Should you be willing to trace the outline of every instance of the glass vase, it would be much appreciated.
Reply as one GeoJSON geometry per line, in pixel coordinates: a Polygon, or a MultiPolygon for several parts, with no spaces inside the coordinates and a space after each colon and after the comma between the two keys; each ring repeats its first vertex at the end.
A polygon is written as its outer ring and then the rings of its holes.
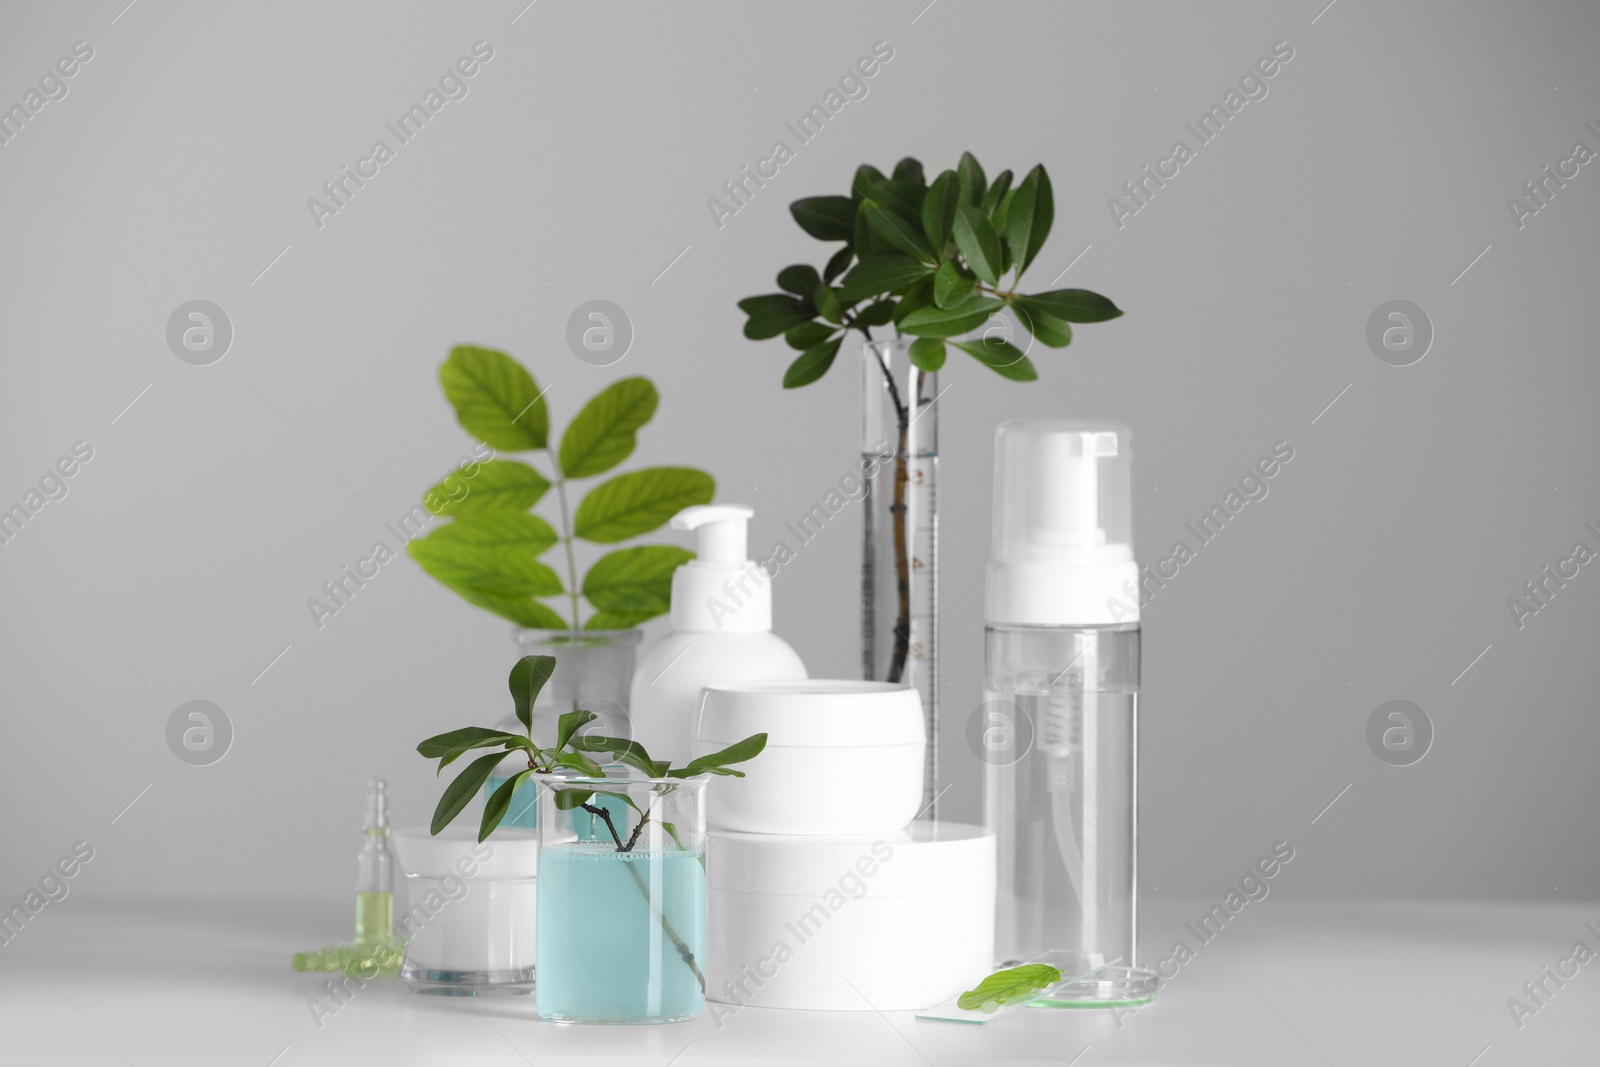
{"type": "MultiPolygon", "coordinates": [[[[595,713],[599,718],[584,727],[581,733],[631,738],[628,703],[640,630],[586,630],[575,633],[564,630],[515,629],[513,635],[521,655],[550,655],[557,659],[557,668],[537,699],[533,711],[534,738],[542,746],[554,745],[559,714],[581,708],[595,713]]],[[[537,815],[536,795],[530,779],[524,779],[517,789],[501,826],[528,829],[535,828],[537,815]]],[[[527,767],[526,756],[512,752],[486,781],[483,794],[486,798],[517,771],[527,767]]],[[[524,729],[514,717],[508,717],[499,726],[507,732],[520,733],[524,729]]]]}
{"type": "Polygon", "coordinates": [[[909,337],[863,344],[861,463],[866,486],[861,581],[862,678],[908,685],[919,690],[925,718],[927,742],[923,800],[927,817],[937,818],[934,800],[938,786],[938,588],[937,565],[938,375],[915,368],[908,359],[909,337]]]}
{"type": "Polygon", "coordinates": [[[539,866],[537,897],[536,1008],[542,1019],[559,1022],[620,1024],[686,1021],[700,1015],[705,997],[706,881],[704,794],[707,779],[565,778],[537,775],[539,866]]]}

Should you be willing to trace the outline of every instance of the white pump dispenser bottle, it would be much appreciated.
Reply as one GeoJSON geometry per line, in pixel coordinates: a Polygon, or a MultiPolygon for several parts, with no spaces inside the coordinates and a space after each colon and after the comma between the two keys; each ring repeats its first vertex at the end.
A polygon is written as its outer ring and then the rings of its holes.
{"type": "Polygon", "coordinates": [[[800,680],[808,677],[802,661],[788,644],[772,633],[771,577],[747,555],[747,524],[754,510],[744,505],[705,505],[686,508],[671,519],[672,528],[698,531],[698,557],[680,566],[673,574],[669,633],[642,653],[636,668],[630,692],[631,735],[657,760],[688,762],[702,687],[723,682],[800,680]]]}

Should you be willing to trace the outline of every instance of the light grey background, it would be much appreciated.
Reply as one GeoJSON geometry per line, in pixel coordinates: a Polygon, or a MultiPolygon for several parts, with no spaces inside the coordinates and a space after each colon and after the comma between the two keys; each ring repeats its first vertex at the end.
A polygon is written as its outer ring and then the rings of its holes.
{"type": "MultiPolygon", "coordinates": [[[[856,447],[857,377],[847,359],[817,386],[784,394],[782,342],[746,342],[735,305],[791,262],[823,260],[786,211],[793,198],[842,191],[855,165],[917,155],[934,173],[969,148],[992,170],[1046,164],[1056,187],[1057,224],[1029,281],[1103,291],[1128,313],[1039,358],[1041,381],[1024,387],[955,361],[941,405],[946,814],[977,817],[979,768],[958,740],[980,693],[992,430],[1003,417],[1086,414],[1126,419],[1136,431],[1136,549],[1152,562],[1279,440],[1295,459],[1147,608],[1141,866],[1161,894],[1221,895],[1274,840],[1298,849],[1280,893],[1592,899],[1600,864],[1594,820],[1600,565],[1589,565],[1520,631],[1505,602],[1599,522],[1594,321],[1600,166],[1590,165],[1519,231],[1505,201],[1600,121],[1594,5],[1477,0],[1201,5],[895,3],[369,4],[107,2],[8,6],[0,18],[0,101],[10,103],[79,39],[96,55],[0,155],[5,390],[0,391],[0,504],[11,505],[80,438],[95,457],[0,555],[7,772],[0,780],[0,894],[8,904],[79,838],[98,850],[73,891],[94,895],[320,891],[342,911],[368,775],[387,776],[400,823],[424,822],[441,787],[412,747],[426,733],[506,714],[504,634],[401,558],[318,631],[305,604],[470,446],[440,394],[434,371],[454,342],[506,348],[548,385],[556,424],[620,374],[650,374],[669,400],[642,437],[641,460],[698,464],[718,476],[719,498],[755,506],[754,544],[765,547],[847,469],[856,447]],[[469,89],[319,231],[304,204],[479,39],[496,51],[469,89]],[[717,228],[705,202],[776,139],[880,39],[895,58],[746,208],[717,228]],[[1282,39],[1295,56],[1219,137],[1119,230],[1106,203],[1282,39]],[[1422,305],[1435,325],[1432,352],[1410,368],[1382,364],[1364,341],[1371,310],[1397,297],[1422,305]],[[585,366],[563,342],[571,309],[597,297],[625,307],[637,334],[616,367],[585,366]],[[1396,697],[1416,701],[1433,720],[1433,751],[1409,768],[1380,763],[1364,740],[1372,709],[1396,697]],[[167,716],[191,698],[216,701],[233,719],[233,750],[213,766],[186,766],[166,748],[167,716]],[[180,363],[164,340],[171,310],[203,297],[232,317],[232,350],[212,367],[180,363]]],[[[802,550],[776,586],[776,622],[817,675],[851,675],[857,663],[854,515],[802,550]]]]}

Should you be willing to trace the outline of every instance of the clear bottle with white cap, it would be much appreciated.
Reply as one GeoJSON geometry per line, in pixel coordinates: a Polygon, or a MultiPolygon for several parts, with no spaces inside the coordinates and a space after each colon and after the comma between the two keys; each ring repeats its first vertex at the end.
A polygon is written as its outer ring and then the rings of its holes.
{"type": "Polygon", "coordinates": [[[673,574],[669,620],[671,632],[642,653],[633,677],[630,699],[631,735],[657,760],[689,761],[701,688],[721,682],[804,680],[808,675],[800,658],[786,642],[772,633],[772,578],[747,555],[747,524],[755,512],[744,505],[705,505],[686,508],[671,519],[672,528],[698,532],[697,558],[680,566],[673,574]]]}
{"type": "Polygon", "coordinates": [[[1129,430],[1120,424],[1079,421],[1014,421],[1001,424],[996,433],[994,527],[986,600],[986,702],[969,725],[969,741],[985,766],[985,823],[997,836],[998,880],[995,953],[1000,967],[1043,959],[1070,974],[1101,968],[1092,979],[1051,991],[1047,1000],[1058,1005],[1118,1005],[1148,1000],[1155,991],[1154,975],[1137,967],[1137,693],[1140,665],[1138,568],[1132,553],[1129,430]]]}

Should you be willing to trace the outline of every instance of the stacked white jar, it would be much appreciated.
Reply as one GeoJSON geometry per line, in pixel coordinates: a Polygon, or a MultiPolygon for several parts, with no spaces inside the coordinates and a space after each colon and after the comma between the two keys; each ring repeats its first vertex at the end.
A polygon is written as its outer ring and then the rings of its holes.
{"type": "Polygon", "coordinates": [[[973,825],[916,821],[921,803],[926,739],[920,699],[916,689],[876,682],[805,680],[715,685],[703,689],[693,752],[701,756],[759,731],[769,735],[763,754],[741,768],[746,778],[722,777],[708,796],[708,998],[723,1004],[825,1010],[900,1010],[925,1008],[979,981],[991,967],[995,886],[994,836],[973,825]]]}

